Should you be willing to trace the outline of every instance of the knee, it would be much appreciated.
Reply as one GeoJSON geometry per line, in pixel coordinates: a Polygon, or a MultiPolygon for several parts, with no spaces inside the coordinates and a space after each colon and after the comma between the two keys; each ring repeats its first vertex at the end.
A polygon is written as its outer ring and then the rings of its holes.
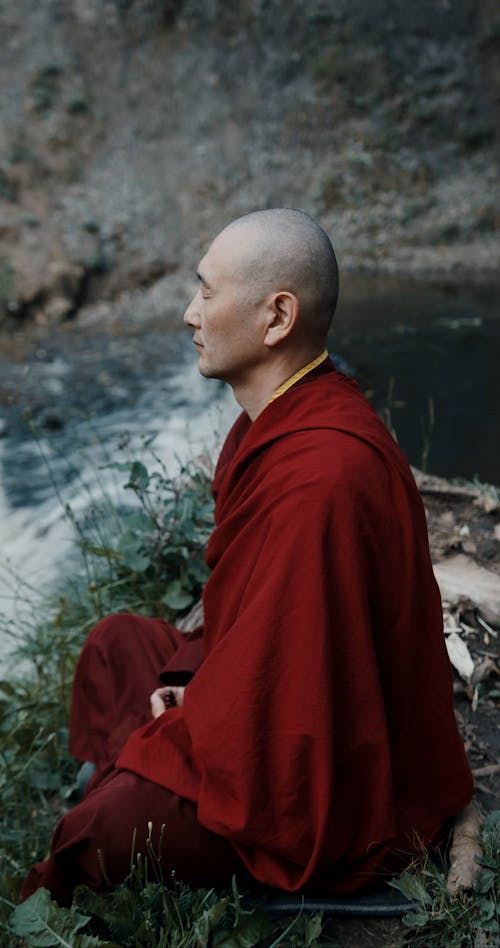
{"type": "MultiPolygon", "coordinates": [[[[135,639],[139,633],[139,618],[135,614],[123,613],[117,613],[105,617],[98,621],[88,634],[84,648],[90,646],[108,649],[107,648],[111,645],[119,640],[121,644],[130,639],[135,639]]],[[[144,619],[140,617],[143,623],[144,619]]]]}

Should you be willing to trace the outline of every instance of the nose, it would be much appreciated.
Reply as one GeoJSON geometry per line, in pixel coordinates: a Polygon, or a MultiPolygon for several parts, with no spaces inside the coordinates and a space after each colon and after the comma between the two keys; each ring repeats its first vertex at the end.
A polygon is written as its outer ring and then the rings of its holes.
{"type": "Polygon", "coordinates": [[[199,328],[200,324],[200,319],[198,309],[197,302],[199,291],[198,291],[193,298],[187,308],[184,314],[183,319],[184,323],[194,328],[199,328]]]}

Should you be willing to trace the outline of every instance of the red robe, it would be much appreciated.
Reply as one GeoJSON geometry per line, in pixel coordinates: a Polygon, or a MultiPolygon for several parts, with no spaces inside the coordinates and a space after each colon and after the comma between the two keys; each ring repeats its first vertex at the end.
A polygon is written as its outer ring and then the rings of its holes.
{"type": "Polygon", "coordinates": [[[204,661],[185,691],[185,702],[132,733],[116,764],[195,802],[200,825],[229,841],[254,879],[288,891],[311,885],[337,894],[353,893],[381,871],[397,869],[399,859],[408,861],[421,844],[432,845],[472,796],[472,779],[454,717],[451,672],[444,643],[440,598],[431,565],[423,506],[409,468],[395,443],[354,382],[337,373],[329,361],[268,405],[253,423],[242,413],[226,440],[215,475],[216,527],[206,551],[211,574],[204,592],[204,661]]]}

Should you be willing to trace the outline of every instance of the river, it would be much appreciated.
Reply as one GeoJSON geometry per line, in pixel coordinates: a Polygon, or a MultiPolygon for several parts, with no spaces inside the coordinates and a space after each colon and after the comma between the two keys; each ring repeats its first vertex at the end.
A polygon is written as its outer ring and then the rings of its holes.
{"type": "MultiPolygon", "coordinates": [[[[21,617],[32,592],[21,584],[27,582],[39,591],[50,588],[71,565],[71,529],[62,512],[66,503],[78,514],[105,491],[123,503],[122,476],[106,467],[108,460],[141,454],[143,441],[155,435],[155,450],[173,474],[185,460],[205,450],[213,454],[237,411],[228,387],[199,377],[190,332],[160,319],[146,326],[116,324],[109,326],[68,324],[48,330],[36,327],[5,342],[1,350],[0,421],[0,610],[9,620],[21,617]]],[[[376,280],[355,276],[349,277],[329,344],[342,369],[354,375],[377,409],[385,414],[410,462],[444,476],[460,476],[500,484],[500,319],[497,286],[418,285],[402,280],[376,280]]],[[[5,633],[0,648],[7,654],[10,645],[5,633]]]]}

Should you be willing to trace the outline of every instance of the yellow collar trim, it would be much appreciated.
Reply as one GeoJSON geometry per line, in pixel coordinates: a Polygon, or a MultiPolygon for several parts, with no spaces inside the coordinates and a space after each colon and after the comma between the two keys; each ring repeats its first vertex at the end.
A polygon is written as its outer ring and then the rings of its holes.
{"type": "Polygon", "coordinates": [[[275,390],[267,404],[269,404],[281,396],[298,381],[318,366],[328,358],[328,351],[325,349],[321,354],[298,371],[275,390]]]}

